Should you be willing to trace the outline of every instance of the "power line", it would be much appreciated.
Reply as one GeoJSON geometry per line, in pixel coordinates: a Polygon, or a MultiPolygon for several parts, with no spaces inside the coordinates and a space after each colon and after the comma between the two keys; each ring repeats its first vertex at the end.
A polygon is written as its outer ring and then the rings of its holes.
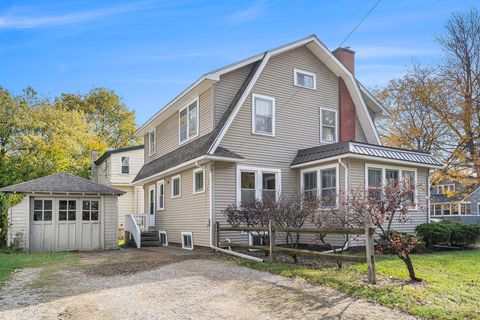
{"type": "Polygon", "coordinates": [[[373,11],[382,0],[378,0],[373,6],[367,13],[353,29],[346,37],[341,43],[339,46],[340,48],[345,42],[353,33],[365,20],[373,11]]]}

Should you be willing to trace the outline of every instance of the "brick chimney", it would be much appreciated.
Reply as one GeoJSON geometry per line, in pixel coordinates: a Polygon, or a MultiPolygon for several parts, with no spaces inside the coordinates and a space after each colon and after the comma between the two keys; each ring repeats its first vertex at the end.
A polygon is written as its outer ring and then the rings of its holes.
{"type": "MultiPolygon", "coordinates": [[[[352,140],[355,140],[355,126],[356,120],[355,106],[343,79],[339,77],[339,96],[340,114],[339,118],[340,132],[340,142],[352,140]]],[[[355,52],[347,48],[340,47],[332,52],[337,59],[354,75],[355,63],[355,52]]]]}
{"type": "Polygon", "coordinates": [[[92,150],[92,154],[91,171],[91,180],[95,182],[98,182],[97,169],[97,165],[96,167],[95,161],[98,160],[98,151],[96,150],[92,150]]]}

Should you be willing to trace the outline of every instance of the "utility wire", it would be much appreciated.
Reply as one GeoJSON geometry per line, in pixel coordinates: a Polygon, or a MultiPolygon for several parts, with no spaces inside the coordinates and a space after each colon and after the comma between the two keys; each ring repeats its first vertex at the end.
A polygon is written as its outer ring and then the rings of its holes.
{"type": "Polygon", "coordinates": [[[378,0],[373,6],[367,13],[353,29],[346,37],[341,43],[339,46],[340,48],[346,41],[366,19],[373,11],[382,0],[378,0]]]}

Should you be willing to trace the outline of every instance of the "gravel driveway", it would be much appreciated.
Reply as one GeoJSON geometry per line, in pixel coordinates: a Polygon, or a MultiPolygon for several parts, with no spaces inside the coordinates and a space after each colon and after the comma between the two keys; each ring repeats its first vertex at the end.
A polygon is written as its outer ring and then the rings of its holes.
{"type": "Polygon", "coordinates": [[[411,319],[410,317],[383,307],[347,297],[330,288],[311,285],[300,279],[291,279],[242,267],[232,263],[218,260],[211,255],[171,248],[134,249],[97,253],[80,253],[80,263],[74,266],[62,267],[49,267],[42,269],[24,269],[14,275],[13,279],[0,290],[0,319],[194,319],[216,319],[221,318],[240,319],[411,319]]]}

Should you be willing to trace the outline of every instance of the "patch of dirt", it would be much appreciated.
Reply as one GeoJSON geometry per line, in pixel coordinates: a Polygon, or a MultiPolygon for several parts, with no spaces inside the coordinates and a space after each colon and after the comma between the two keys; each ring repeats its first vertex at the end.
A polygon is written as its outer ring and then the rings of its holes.
{"type": "Polygon", "coordinates": [[[189,253],[173,248],[166,250],[129,250],[125,252],[81,253],[79,265],[59,268],[43,277],[51,281],[36,282],[38,275],[42,278],[40,269],[25,269],[15,274],[11,281],[1,289],[0,319],[146,319],[345,319],[414,319],[406,315],[361,300],[350,298],[330,288],[312,285],[301,279],[291,279],[239,266],[233,263],[208,258],[212,255],[204,253],[189,253]],[[32,288],[32,282],[39,285],[32,288]]]}

